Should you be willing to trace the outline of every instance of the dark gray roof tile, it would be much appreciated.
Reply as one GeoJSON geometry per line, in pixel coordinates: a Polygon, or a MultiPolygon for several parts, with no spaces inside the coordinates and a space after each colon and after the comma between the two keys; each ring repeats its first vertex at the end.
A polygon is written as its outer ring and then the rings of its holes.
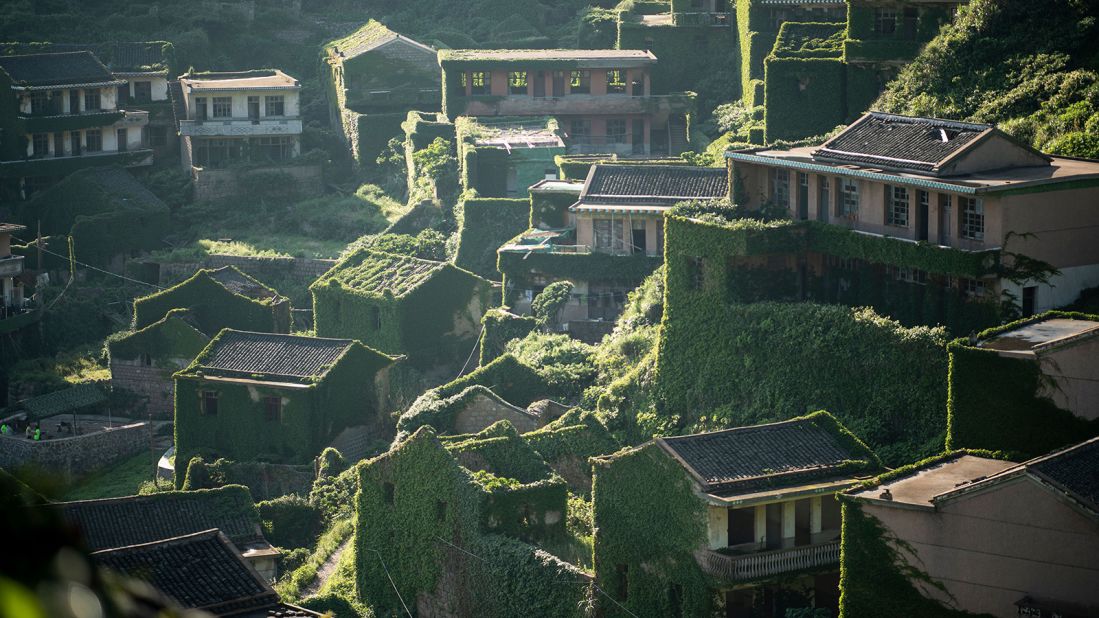
{"type": "Polygon", "coordinates": [[[16,85],[31,86],[49,86],[56,85],[109,82],[114,80],[113,74],[89,51],[77,51],[79,52],[34,54],[11,56],[0,56],[0,68],[8,74],[16,85]]]}
{"type": "Polygon", "coordinates": [[[279,376],[298,378],[307,378],[323,375],[343,355],[354,342],[347,339],[333,339],[277,334],[224,330],[196,362],[196,367],[224,374],[279,376]]]}
{"type": "Polygon", "coordinates": [[[885,166],[923,172],[934,171],[943,160],[966,148],[987,130],[992,129],[990,125],[871,112],[823,145],[813,153],[814,158],[850,163],[885,166]]]}
{"type": "Polygon", "coordinates": [[[668,202],[672,203],[692,199],[715,199],[724,197],[728,194],[727,173],[724,168],[717,168],[671,165],[597,165],[593,166],[581,196],[581,202],[602,203],[619,200],[668,202]]]}
{"type": "Polygon", "coordinates": [[[1043,457],[1026,464],[1027,468],[1057,485],[1093,511],[1099,514],[1099,438],[1094,438],[1088,441],[1043,457]]]}

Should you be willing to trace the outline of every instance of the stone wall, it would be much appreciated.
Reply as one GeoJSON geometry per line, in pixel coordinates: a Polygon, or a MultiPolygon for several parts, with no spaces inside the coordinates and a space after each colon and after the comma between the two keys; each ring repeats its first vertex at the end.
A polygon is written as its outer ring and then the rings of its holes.
{"type": "MultiPolygon", "coordinates": [[[[100,469],[149,447],[153,429],[149,423],[141,422],[85,435],[66,438],[53,439],[36,442],[20,437],[0,436],[0,467],[12,471],[29,467],[61,476],[66,480],[77,478],[100,469]]],[[[150,464],[150,479],[153,470],[150,464]]]]}
{"type": "Polygon", "coordinates": [[[116,391],[125,391],[137,397],[129,407],[131,417],[143,418],[164,419],[172,420],[174,414],[174,383],[171,377],[172,371],[185,367],[188,363],[172,369],[168,369],[152,365],[146,366],[139,360],[126,360],[112,358],[110,363],[112,388],[116,391]]]}
{"type": "Polygon", "coordinates": [[[467,401],[464,409],[457,413],[454,424],[454,433],[459,434],[476,433],[501,420],[509,420],[521,434],[538,428],[539,423],[538,419],[524,410],[493,399],[483,394],[476,394],[467,401]]]}
{"type": "Polygon", "coordinates": [[[231,197],[241,191],[239,180],[243,177],[254,174],[268,174],[273,173],[289,175],[293,178],[298,194],[306,196],[323,194],[323,173],[320,165],[291,165],[278,167],[267,167],[246,171],[218,169],[202,169],[194,168],[194,200],[200,201],[231,197]]]}

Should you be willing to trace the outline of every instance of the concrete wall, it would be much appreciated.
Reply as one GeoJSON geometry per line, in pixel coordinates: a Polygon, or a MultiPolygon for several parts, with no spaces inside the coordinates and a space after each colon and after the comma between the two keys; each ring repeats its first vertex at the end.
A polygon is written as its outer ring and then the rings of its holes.
{"type": "MultiPolygon", "coordinates": [[[[1029,478],[1024,477],[941,505],[937,512],[864,503],[864,512],[879,519],[888,532],[909,545],[917,555],[907,560],[942,584],[958,609],[1005,618],[1019,616],[1015,602],[1026,596],[1094,607],[1099,606],[1099,586],[1095,585],[1099,572],[1099,524],[1029,478]]],[[[923,586],[924,595],[948,603],[946,594],[935,588],[923,586]]]]}
{"type": "Polygon", "coordinates": [[[455,416],[454,431],[457,434],[476,433],[501,420],[509,420],[521,434],[538,428],[539,424],[538,419],[519,408],[502,403],[482,394],[477,394],[467,401],[464,409],[455,416]]]}
{"type": "Polygon", "coordinates": [[[141,422],[100,432],[79,436],[34,442],[23,437],[0,436],[0,468],[14,471],[26,467],[35,468],[70,480],[98,470],[149,447],[153,427],[147,423],[141,422]]]}
{"type": "Polygon", "coordinates": [[[293,177],[299,194],[304,195],[318,195],[323,193],[323,177],[321,165],[293,165],[278,167],[266,167],[246,172],[222,169],[203,169],[193,168],[194,180],[194,199],[198,201],[209,200],[233,196],[240,192],[239,179],[242,175],[258,173],[270,173],[287,174],[293,177]]]}
{"type": "Polygon", "coordinates": [[[1050,398],[1057,406],[1085,419],[1092,420],[1099,418],[1099,365],[1095,362],[1099,357],[1099,335],[1077,343],[1054,349],[1040,355],[1039,360],[1042,373],[1052,379],[1053,384],[1043,384],[1040,394],[1050,398]]]}

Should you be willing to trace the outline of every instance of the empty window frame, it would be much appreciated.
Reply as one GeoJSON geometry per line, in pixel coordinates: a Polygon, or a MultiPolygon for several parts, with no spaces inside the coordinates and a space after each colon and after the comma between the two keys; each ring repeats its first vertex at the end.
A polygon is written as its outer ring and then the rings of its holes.
{"type": "Polygon", "coordinates": [[[607,93],[609,94],[626,93],[626,71],[619,69],[611,69],[606,72],[607,88],[607,93]]]}
{"type": "Polygon", "coordinates": [[[137,103],[147,103],[152,101],[151,81],[133,81],[134,98],[137,103]]]}
{"type": "Polygon", "coordinates": [[[528,92],[528,79],[529,73],[524,71],[519,72],[509,72],[508,76],[509,94],[514,95],[526,95],[528,92]]]}
{"type": "Polygon", "coordinates": [[[909,225],[910,201],[910,195],[909,190],[905,187],[893,186],[885,185],[885,191],[887,199],[886,216],[886,224],[891,226],[906,227],[909,225]]]}
{"type": "Polygon", "coordinates": [[[282,404],[281,397],[275,396],[263,397],[264,413],[264,419],[268,422],[281,422],[282,414],[282,404]]]}
{"type": "Polygon", "coordinates": [[[228,118],[232,116],[232,97],[212,97],[212,116],[215,118],[228,118]]]}
{"type": "Polygon", "coordinates": [[[850,179],[841,179],[841,198],[837,205],[838,215],[852,217],[857,216],[859,208],[859,189],[857,181],[850,179]]]}
{"type": "Polygon", "coordinates": [[[491,93],[491,74],[483,71],[475,71],[470,73],[471,94],[476,95],[486,95],[491,93]]]}
{"type": "Polygon", "coordinates": [[[33,134],[33,145],[32,156],[38,158],[48,156],[49,144],[49,134],[41,133],[33,134]]]}
{"type": "Polygon", "coordinates": [[[614,118],[606,120],[606,128],[607,142],[611,144],[620,144],[626,142],[627,128],[627,124],[625,119],[619,119],[614,118]]]}
{"type": "Polygon", "coordinates": [[[280,95],[265,96],[265,116],[278,117],[285,116],[285,101],[284,96],[280,95]]]}
{"type": "Polygon", "coordinates": [[[217,392],[213,391],[202,391],[201,394],[200,404],[201,412],[204,416],[216,416],[218,412],[219,396],[217,392]]]}
{"type": "Polygon", "coordinates": [[[985,217],[983,204],[982,200],[968,197],[959,197],[960,232],[962,238],[981,241],[984,240],[985,228],[985,217]]]}
{"type": "Polygon", "coordinates": [[[789,170],[783,169],[770,168],[771,194],[773,203],[784,208],[788,208],[790,203],[790,174],[789,170]]]}
{"type": "Polygon", "coordinates": [[[571,70],[570,92],[574,94],[590,94],[591,90],[591,70],[571,70]]]}
{"type": "Polygon", "coordinates": [[[85,111],[98,111],[102,109],[101,100],[101,95],[99,90],[88,90],[84,92],[84,107],[85,111]]]}
{"type": "Polygon", "coordinates": [[[87,152],[100,152],[103,150],[101,129],[95,128],[97,129],[89,129],[85,131],[85,143],[87,152]]]}
{"type": "Polygon", "coordinates": [[[897,28],[897,13],[895,9],[887,8],[874,8],[873,28],[873,32],[877,34],[892,34],[896,32],[897,28]]]}

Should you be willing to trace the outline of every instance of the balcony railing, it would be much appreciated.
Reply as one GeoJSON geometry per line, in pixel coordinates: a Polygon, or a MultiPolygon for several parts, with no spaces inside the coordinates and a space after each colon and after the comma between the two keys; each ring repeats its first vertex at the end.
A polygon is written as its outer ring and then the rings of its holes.
{"type": "Polygon", "coordinates": [[[203,120],[180,120],[180,136],[241,136],[264,135],[293,135],[302,133],[302,121],[297,118],[260,118],[256,119],[240,118],[210,118],[203,120]]]}
{"type": "Polygon", "coordinates": [[[528,116],[632,114],[662,114],[688,111],[693,104],[695,93],[677,93],[665,95],[632,96],[627,94],[592,95],[572,94],[556,97],[534,97],[526,95],[495,96],[487,95],[476,95],[458,98],[454,103],[464,103],[464,114],[479,116],[501,115],[528,116]]]}
{"type": "Polygon", "coordinates": [[[731,582],[739,582],[756,580],[786,573],[839,564],[840,546],[839,540],[827,543],[737,556],[728,555],[710,550],[700,550],[695,552],[695,558],[703,572],[722,581],[731,582]]]}
{"type": "Polygon", "coordinates": [[[24,256],[20,255],[12,255],[0,258],[0,277],[13,277],[18,276],[24,271],[24,256]]]}

